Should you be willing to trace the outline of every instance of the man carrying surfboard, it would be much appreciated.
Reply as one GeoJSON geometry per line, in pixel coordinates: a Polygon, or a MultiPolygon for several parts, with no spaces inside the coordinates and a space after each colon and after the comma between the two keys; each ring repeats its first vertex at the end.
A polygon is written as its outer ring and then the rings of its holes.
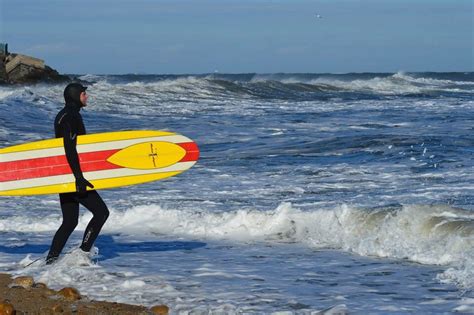
{"type": "Polygon", "coordinates": [[[109,216],[109,212],[104,202],[96,190],[87,190],[87,186],[91,189],[95,187],[83,176],[76,147],[77,143],[77,136],[87,134],[80,113],[81,108],[87,106],[87,102],[88,96],[86,92],[86,87],[79,83],[71,83],[64,90],[65,107],[57,114],[54,124],[55,134],[56,138],[63,138],[66,157],[69,165],[75,178],[76,188],[76,192],[64,193],[59,194],[60,201],[63,217],[63,221],[55,235],[52,242],[51,247],[46,259],[46,264],[51,264],[57,260],[67,241],[77,225],[79,216],[79,205],[81,204],[94,214],[86,229],[80,249],[85,252],[90,251],[101,229],[109,216]]]}

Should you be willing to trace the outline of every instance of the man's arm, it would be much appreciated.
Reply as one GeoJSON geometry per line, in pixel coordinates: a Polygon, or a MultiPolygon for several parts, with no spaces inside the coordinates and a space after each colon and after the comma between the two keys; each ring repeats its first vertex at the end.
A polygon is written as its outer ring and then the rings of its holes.
{"type": "Polygon", "coordinates": [[[77,145],[77,131],[72,127],[70,122],[65,121],[61,124],[62,126],[64,146],[66,157],[69,165],[75,177],[76,181],[76,188],[77,192],[84,192],[87,190],[87,186],[91,188],[95,188],[92,184],[84,178],[80,165],[80,163],[76,147],[77,145]]]}

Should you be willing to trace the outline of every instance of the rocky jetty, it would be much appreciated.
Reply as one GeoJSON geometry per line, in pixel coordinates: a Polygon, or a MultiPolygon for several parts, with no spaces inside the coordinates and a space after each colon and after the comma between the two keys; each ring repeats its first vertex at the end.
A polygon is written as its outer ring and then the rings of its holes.
{"type": "Polygon", "coordinates": [[[47,82],[49,83],[70,81],[69,76],[61,75],[55,70],[45,64],[44,60],[27,55],[8,52],[8,44],[0,44],[0,84],[21,84],[47,82]]]}

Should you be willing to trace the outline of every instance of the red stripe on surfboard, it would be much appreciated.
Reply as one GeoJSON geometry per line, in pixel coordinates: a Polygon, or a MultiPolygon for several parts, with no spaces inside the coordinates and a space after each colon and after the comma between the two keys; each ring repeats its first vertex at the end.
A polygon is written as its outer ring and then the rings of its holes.
{"type": "MultiPolygon", "coordinates": [[[[61,175],[70,174],[71,170],[66,158],[63,154],[62,156],[58,156],[32,159],[17,161],[0,163],[0,182],[28,179],[61,175]]],[[[122,168],[105,160],[119,150],[109,150],[104,151],[91,152],[79,154],[80,162],[82,171],[85,172],[122,168]]]]}
{"type": "Polygon", "coordinates": [[[194,142],[188,142],[186,143],[178,143],[179,146],[186,150],[186,155],[178,162],[186,162],[193,161],[197,161],[199,157],[199,149],[196,143],[194,142]]]}
{"type": "MultiPolygon", "coordinates": [[[[18,161],[4,162],[0,162],[0,173],[7,171],[13,171],[32,168],[41,167],[50,167],[58,165],[67,164],[67,161],[65,155],[61,155],[57,156],[20,160],[18,161]]],[[[113,149],[115,150],[99,151],[83,153],[79,154],[80,159],[81,163],[85,162],[101,160],[105,160],[113,154],[119,151],[118,149],[113,149]]]]}
{"type": "MultiPolygon", "coordinates": [[[[53,176],[70,174],[71,171],[65,155],[31,159],[8,162],[0,162],[0,182],[30,179],[53,176]]],[[[100,151],[83,153],[79,154],[81,168],[83,172],[89,172],[93,171],[117,169],[122,167],[105,161],[115,153],[122,149],[115,149],[113,150],[100,151]]],[[[199,157],[199,150],[195,142],[189,142],[185,143],[176,143],[186,150],[186,155],[178,162],[183,162],[196,161],[199,157]]]]}

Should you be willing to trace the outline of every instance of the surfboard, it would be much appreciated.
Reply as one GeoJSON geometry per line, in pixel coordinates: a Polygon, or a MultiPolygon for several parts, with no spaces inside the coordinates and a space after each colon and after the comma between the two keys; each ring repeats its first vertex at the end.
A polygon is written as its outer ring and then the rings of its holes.
{"type": "MultiPolygon", "coordinates": [[[[78,136],[77,141],[77,147],[81,168],[85,178],[93,184],[95,189],[104,189],[139,184],[162,179],[177,175],[190,168],[196,163],[199,157],[199,149],[196,143],[187,137],[173,132],[150,130],[136,130],[101,133],[78,136]]],[[[63,138],[56,138],[17,145],[0,149],[0,195],[6,196],[35,195],[72,192],[76,191],[75,178],[66,159],[63,143],[63,138]]]]}

